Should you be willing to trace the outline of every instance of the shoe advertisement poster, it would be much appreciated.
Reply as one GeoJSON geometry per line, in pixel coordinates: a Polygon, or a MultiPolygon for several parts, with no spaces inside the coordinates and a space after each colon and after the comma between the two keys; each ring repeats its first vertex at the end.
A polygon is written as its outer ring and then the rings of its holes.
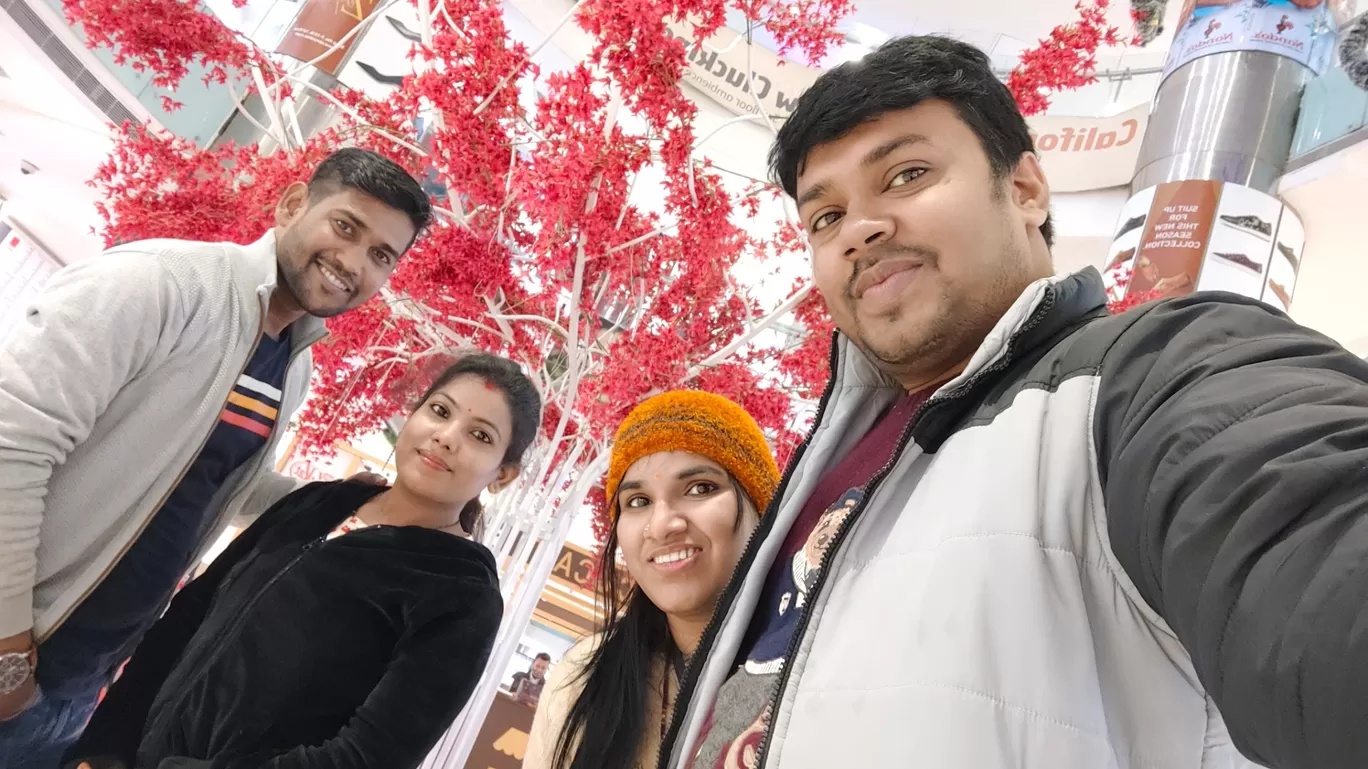
{"type": "Polygon", "coordinates": [[[1299,272],[1301,258],[1305,243],[1305,229],[1298,216],[1291,209],[1284,209],[1274,240],[1274,246],[1267,271],[1267,280],[1262,298],[1264,302],[1286,312],[1290,308],[1299,272]]]}
{"type": "Polygon", "coordinates": [[[1202,290],[1226,291],[1256,298],[1261,297],[1272,246],[1272,238],[1281,216],[1282,204],[1278,199],[1249,188],[1231,184],[1223,187],[1205,262],[1196,289],[1202,290]]]}
{"type": "Polygon", "coordinates": [[[1175,36],[1164,71],[1164,77],[1191,61],[1210,54],[1235,51],[1262,51],[1282,55],[1309,67],[1319,76],[1329,64],[1335,48],[1336,30],[1350,12],[1344,0],[1185,0],[1177,19],[1175,36]]]}
{"type": "Polygon", "coordinates": [[[1275,197],[1245,186],[1212,181],[1184,181],[1163,184],[1140,191],[1123,205],[1115,235],[1103,267],[1104,284],[1111,300],[1138,295],[1142,302],[1152,298],[1172,298],[1198,291],[1224,291],[1258,299],[1284,312],[1290,308],[1305,241],[1304,227],[1296,214],[1275,197]]]}
{"type": "Polygon", "coordinates": [[[1216,215],[1222,184],[1216,181],[1184,181],[1159,185],[1155,188],[1143,231],[1136,248],[1134,267],[1127,295],[1153,291],[1166,298],[1184,295],[1195,291],[1216,215]]]}

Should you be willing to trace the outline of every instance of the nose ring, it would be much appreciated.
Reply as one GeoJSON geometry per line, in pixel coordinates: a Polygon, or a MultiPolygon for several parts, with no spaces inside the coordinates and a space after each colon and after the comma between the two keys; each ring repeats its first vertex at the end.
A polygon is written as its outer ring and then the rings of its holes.
{"type": "Polygon", "coordinates": [[[649,536],[650,532],[651,524],[649,523],[643,528],[643,536],[649,536]]]}

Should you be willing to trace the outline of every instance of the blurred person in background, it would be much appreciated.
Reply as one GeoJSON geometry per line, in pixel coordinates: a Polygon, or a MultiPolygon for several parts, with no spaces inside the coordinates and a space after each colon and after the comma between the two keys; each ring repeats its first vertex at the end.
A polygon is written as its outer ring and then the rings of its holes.
{"type": "Polygon", "coordinates": [[[1368,764],[1368,631],[1368,363],[1261,302],[1232,294],[1199,292],[1111,315],[1097,269],[1056,277],[1051,258],[1050,190],[1020,110],[982,50],[942,36],[906,36],[820,75],[781,127],[771,154],[772,174],[795,203],[812,248],[814,281],[837,327],[831,379],[808,438],[787,474],[780,503],[764,516],[702,639],[707,658],[690,665],[659,766],[677,769],[884,767],[1091,769],[1098,767],[1361,769],[1368,764]]]}
{"type": "Polygon", "coordinates": [[[458,360],[435,380],[399,432],[395,447],[396,481],[392,487],[357,481],[313,483],[285,497],[231,543],[202,576],[179,593],[109,691],[78,743],[67,753],[66,765],[94,769],[227,769],[407,769],[418,766],[464,706],[485,668],[501,619],[502,603],[494,555],[467,537],[480,528],[480,492],[498,492],[517,479],[523,454],[539,431],[541,400],[534,386],[512,361],[477,353],[458,360]]]}
{"type": "Polygon", "coordinates": [[[514,674],[510,686],[510,692],[521,702],[535,708],[540,698],[545,680],[546,673],[551,661],[550,655],[544,652],[537,654],[527,671],[514,674]]]}
{"type": "Polygon", "coordinates": [[[630,769],[653,766],[688,657],[695,653],[714,606],[759,518],[775,493],[779,473],[760,427],[741,407],[718,395],[682,390],[663,394],[641,403],[620,426],[613,444],[605,494],[615,522],[604,547],[597,591],[606,618],[603,630],[574,646],[551,674],[529,738],[523,769],[630,769]],[[624,597],[615,554],[620,550],[633,585],[624,597]]]}
{"type": "Polygon", "coordinates": [[[57,272],[0,348],[0,765],[10,769],[53,769],[94,708],[98,695],[169,600],[178,581],[236,515],[254,516],[293,489],[295,482],[269,469],[278,437],[305,396],[312,368],[309,348],[326,334],[324,319],[357,307],[375,295],[431,219],[430,202],[416,180],[396,164],[368,150],[344,149],[324,160],[308,180],[287,186],[275,210],[276,227],[253,245],[156,240],[127,243],[57,272]]]}

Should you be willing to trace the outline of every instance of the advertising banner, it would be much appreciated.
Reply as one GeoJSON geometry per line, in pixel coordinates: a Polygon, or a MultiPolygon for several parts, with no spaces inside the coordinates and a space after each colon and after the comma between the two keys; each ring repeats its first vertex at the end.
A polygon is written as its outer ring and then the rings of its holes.
{"type": "Polygon", "coordinates": [[[1147,122],[1149,106],[1145,104],[1108,118],[1041,116],[1027,118],[1034,143],[1052,190],[1056,192],[1074,192],[1109,188],[1128,184],[1134,171],[1147,122]]]}
{"type": "Polygon", "coordinates": [[[1258,299],[1282,311],[1290,310],[1305,239],[1304,227],[1298,217],[1277,198],[1251,188],[1214,181],[1183,181],[1163,184],[1140,191],[1125,204],[1103,275],[1112,299],[1155,291],[1161,299],[1182,296],[1197,291],[1224,291],[1258,299]]]}
{"type": "Polygon", "coordinates": [[[1200,271],[1219,200],[1221,183],[1213,181],[1188,181],[1162,185],[1156,190],[1137,250],[1137,261],[1128,294],[1154,290],[1166,297],[1182,295],[1192,291],[1200,271]]]}
{"type": "Polygon", "coordinates": [[[1337,25],[1347,13],[1344,0],[1186,0],[1177,18],[1177,29],[1163,73],[1164,77],[1191,61],[1206,55],[1234,51],[1262,51],[1282,55],[1309,67],[1319,76],[1329,64],[1335,47],[1337,25]]]}
{"type": "MultiPolygon", "coordinates": [[[[307,0],[275,50],[276,53],[287,55],[305,62],[311,61],[324,53],[359,25],[375,10],[378,0],[307,0]]],[[[344,45],[317,63],[317,68],[331,74],[336,74],[348,50],[357,41],[354,37],[344,45]]]]}
{"type": "Polygon", "coordinates": [[[821,70],[791,62],[784,62],[774,53],[758,45],[752,46],[749,58],[753,75],[751,84],[746,82],[747,46],[738,33],[726,27],[721,28],[705,41],[706,47],[698,46],[690,24],[666,23],[669,33],[684,44],[687,54],[686,82],[738,115],[757,114],[756,97],[767,114],[780,121],[791,115],[799,96],[821,75],[821,70]]]}

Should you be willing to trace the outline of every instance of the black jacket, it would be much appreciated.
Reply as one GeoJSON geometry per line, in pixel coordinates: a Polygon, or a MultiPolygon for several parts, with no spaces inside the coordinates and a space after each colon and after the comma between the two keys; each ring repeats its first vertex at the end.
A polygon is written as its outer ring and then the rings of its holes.
{"type": "Polygon", "coordinates": [[[230,544],[200,578],[185,586],[150,632],[94,716],[81,741],[66,756],[68,762],[100,756],[144,769],[161,765],[229,769],[342,769],[398,769],[417,766],[464,706],[484,668],[500,622],[502,603],[494,558],[485,547],[440,531],[414,527],[374,527],[325,541],[327,534],[382,488],[358,483],[313,483],[284,498],[230,544]]]}

